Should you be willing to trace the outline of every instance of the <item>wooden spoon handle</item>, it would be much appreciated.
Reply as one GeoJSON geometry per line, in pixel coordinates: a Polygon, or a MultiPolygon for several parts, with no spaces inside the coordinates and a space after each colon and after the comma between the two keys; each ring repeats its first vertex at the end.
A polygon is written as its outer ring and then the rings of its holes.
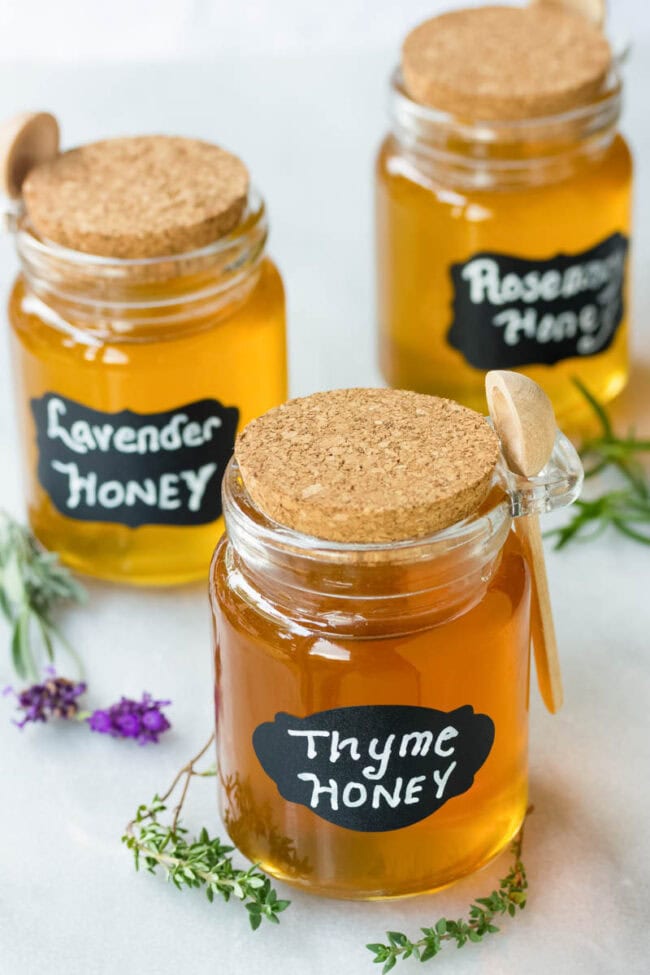
{"type": "Polygon", "coordinates": [[[534,651],[539,690],[547,708],[553,714],[559,710],[563,702],[563,692],[560,665],[548,583],[540,525],[538,514],[515,519],[516,531],[527,553],[532,572],[531,615],[532,640],[534,651]]]}

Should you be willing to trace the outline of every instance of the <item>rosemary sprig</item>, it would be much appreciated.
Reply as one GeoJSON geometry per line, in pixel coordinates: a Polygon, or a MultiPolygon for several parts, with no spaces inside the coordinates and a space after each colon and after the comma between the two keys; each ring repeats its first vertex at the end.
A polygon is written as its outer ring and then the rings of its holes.
{"type": "Polygon", "coordinates": [[[640,457],[650,452],[650,440],[637,438],[633,430],[623,437],[616,435],[609,415],[604,407],[579,379],[574,378],[574,383],[594,412],[600,427],[600,434],[582,443],[580,453],[585,462],[585,479],[591,479],[609,469],[614,469],[622,481],[622,485],[590,499],[582,498],[575,502],[572,518],[562,527],[547,533],[556,539],[555,548],[560,550],[573,540],[588,541],[601,535],[608,527],[612,527],[622,535],[642,544],[650,545],[650,479],[640,457]]]}
{"type": "Polygon", "coordinates": [[[442,917],[432,926],[421,928],[422,937],[414,941],[402,932],[387,932],[387,943],[373,943],[366,946],[374,955],[374,962],[382,965],[382,975],[390,971],[398,962],[412,957],[423,963],[437,956],[447,942],[455,942],[459,949],[469,943],[481,942],[485,936],[496,933],[501,929],[494,923],[498,917],[506,915],[513,916],[525,907],[528,887],[525,868],[521,859],[524,832],[522,828],[510,847],[514,861],[507,875],[499,883],[499,887],[488,896],[478,898],[471,904],[467,917],[455,920],[442,917]]]}
{"type": "Polygon", "coordinates": [[[161,796],[156,795],[150,804],[140,806],[134,819],[127,825],[123,841],[133,853],[136,869],[143,863],[149,872],[154,873],[161,866],[167,878],[178,889],[203,887],[210,903],[217,894],[227,902],[232,896],[246,907],[252,929],[256,930],[264,919],[279,924],[279,916],[289,905],[291,901],[279,899],[270,879],[255,864],[244,870],[234,866],[231,854],[235,848],[224,844],[217,838],[211,838],[204,827],[195,840],[188,839],[188,831],[181,826],[181,811],[193,778],[214,776],[216,772],[212,769],[197,771],[196,766],[214,742],[213,734],[200,752],[180,770],[168,790],[161,796]],[[166,803],[180,785],[180,798],[173,810],[170,824],[161,823],[159,818],[167,809],[166,803]]]}
{"type": "Polygon", "coordinates": [[[78,667],[80,662],[53,619],[54,610],[61,604],[67,602],[82,603],[85,598],[85,591],[73,578],[68,570],[60,564],[56,554],[44,550],[27,528],[19,524],[6,513],[0,510],[0,612],[11,626],[11,659],[16,674],[23,679],[37,680],[42,672],[42,657],[53,662],[58,644],[73,656],[78,667]]]}

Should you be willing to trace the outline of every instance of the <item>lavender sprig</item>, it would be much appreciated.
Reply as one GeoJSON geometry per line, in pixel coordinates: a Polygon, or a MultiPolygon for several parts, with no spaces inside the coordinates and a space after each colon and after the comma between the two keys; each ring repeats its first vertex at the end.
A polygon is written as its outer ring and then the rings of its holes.
{"type": "Polygon", "coordinates": [[[53,663],[57,646],[64,648],[74,659],[80,670],[78,659],[53,619],[54,611],[62,604],[68,602],[82,603],[86,598],[85,591],[73,578],[68,570],[60,564],[56,554],[44,550],[28,529],[20,525],[5,512],[0,511],[0,612],[11,626],[11,657],[14,670],[20,678],[37,681],[42,670],[43,657],[53,663]]]}
{"type": "Polygon", "coordinates": [[[86,682],[76,682],[56,675],[53,669],[49,668],[46,679],[17,692],[11,688],[6,688],[4,693],[14,696],[21,719],[14,722],[21,729],[30,723],[43,723],[53,719],[76,720],[86,722],[90,730],[117,738],[137,740],[141,745],[158,742],[161,735],[172,726],[162,709],[172,704],[170,700],[157,700],[149,693],[144,692],[140,701],[124,697],[110,708],[81,712],[77,699],[87,691],[86,682]]]}
{"type": "Polygon", "coordinates": [[[140,702],[122,696],[120,701],[109,708],[95,710],[87,719],[91,730],[115,737],[136,739],[140,744],[157,743],[160,735],[172,726],[161,709],[171,704],[170,700],[156,700],[148,693],[144,693],[140,702]]]}
{"type": "Polygon", "coordinates": [[[21,729],[29,723],[46,722],[53,718],[72,720],[80,715],[78,698],[86,692],[85,682],[75,682],[63,677],[58,677],[52,672],[43,683],[33,685],[19,692],[7,687],[6,692],[14,695],[18,710],[23,713],[21,720],[13,722],[21,729]]]}

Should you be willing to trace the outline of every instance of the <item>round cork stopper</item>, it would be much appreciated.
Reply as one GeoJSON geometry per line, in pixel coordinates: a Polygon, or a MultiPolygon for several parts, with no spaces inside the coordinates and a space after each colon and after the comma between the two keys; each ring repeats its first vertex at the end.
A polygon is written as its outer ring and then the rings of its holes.
{"type": "Polygon", "coordinates": [[[27,213],[38,235],[68,248],[101,256],[129,259],[176,255],[206,246],[231,231],[239,222],[245,209],[249,185],[248,170],[237,157],[219,147],[194,139],[155,135],[106,140],[73,149],[31,170],[22,186],[27,213]]]}
{"type": "Polygon", "coordinates": [[[407,94],[419,103],[466,118],[510,121],[556,114],[587,104],[599,95],[613,61],[609,44],[600,29],[583,16],[556,4],[535,4],[524,8],[491,6],[453,11],[424,22],[407,36],[402,48],[402,73],[407,94]]]}
{"type": "Polygon", "coordinates": [[[355,543],[380,543],[417,538],[436,532],[472,514],[486,497],[500,449],[497,437],[483,416],[450,400],[400,390],[380,389],[350,389],[320,393],[290,401],[251,422],[238,436],[234,453],[246,488],[256,505],[271,519],[306,534],[331,541],[355,543]]]}

